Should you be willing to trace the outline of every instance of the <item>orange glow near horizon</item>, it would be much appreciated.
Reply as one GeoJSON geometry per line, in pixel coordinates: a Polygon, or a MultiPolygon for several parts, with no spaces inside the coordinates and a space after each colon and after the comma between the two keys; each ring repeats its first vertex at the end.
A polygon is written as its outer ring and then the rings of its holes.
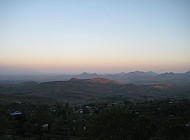
{"type": "Polygon", "coordinates": [[[96,62],[92,63],[72,63],[74,64],[68,63],[61,63],[61,64],[53,62],[52,64],[50,63],[44,64],[46,63],[39,62],[37,63],[24,63],[14,64],[16,63],[3,64],[0,66],[10,67],[14,67],[31,69],[37,71],[41,72],[56,73],[80,73],[84,72],[103,73],[115,73],[120,72],[139,71],[154,71],[159,73],[162,72],[185,72],[189,70],[190,69],[190,65],[184,64],[177,64],[179,65],[173,64],[169,64],[171,65],[165,64],[137,64],[121,63],[119,64],[103,63],[104,62],[100,63],[96,62]]]}

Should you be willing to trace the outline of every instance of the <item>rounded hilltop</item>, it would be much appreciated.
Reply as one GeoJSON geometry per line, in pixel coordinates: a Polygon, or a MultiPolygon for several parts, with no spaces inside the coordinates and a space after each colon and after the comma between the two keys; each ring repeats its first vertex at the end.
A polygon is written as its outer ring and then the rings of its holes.
{"type": "Polygon", "coordinates": [[[104,78],[91,78],[93,79],[89,79],[89,80],[100,83],[107,84],[121,84],[119,82],[112,80],[104,78]]]}
{"type": "Polygon", "coordinates": [[[104,78],[100,78],[98,77],[96,78],[90,78],[86,79],[72,78],[68,81],[73,82],[88,82],[93,83],[108,84],[122,84],[116,81],[104,78]]]}

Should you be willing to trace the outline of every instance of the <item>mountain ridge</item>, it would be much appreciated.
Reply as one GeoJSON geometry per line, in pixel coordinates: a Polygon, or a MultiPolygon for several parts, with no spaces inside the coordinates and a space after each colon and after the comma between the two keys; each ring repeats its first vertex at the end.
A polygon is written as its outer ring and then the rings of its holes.
{"type": "Polygon", "coordinates": [[[188,86],[185,88],[180,88],[177,86],[172,84],[156,83],[146,85],[142,85],[131,83],[127,84],[118,82],[111,79],[109,79],[97,77],[97,78],[82,79],[74,78],[71,79],[66,81],[53,81],[38,83],[32,81],[26,82],[19,84],[0,84],[0,93],[6,94],[27,95],[31,95],[49,98],[60,101],[79,102],[90,101],[107,100],[107,98],[117,99],[117,97],[136,99],[153,99],[157,97],[161,98],[164,97],[172,95],[173,96],[183,95],[184,92],[187,96],[187,94],[190,89],[188,86]]]}
{"type": "Polygon", "coordinates": [[[99,78],[103,78],[113,80],[122,83],[135,83],[139,84],[154,83],[179,83],[179,81],[182,83],[190,83],[190,71],[188,71],[184,73],[177,73],[169,72],[158,74],[152,71],[145,72],[141,71],[136,71],[127,73],[123,72],[114,74],[105,74],[89,73],[85,72],[78,75],[33,75],[17,76],[11,75],[9,76],[5,75],[1,75],[0,78],[0,83],[19,83],[29,81],[43,82],[54,81],[64,81],[69,80],[72,78],[84,79],[99,78]]]}

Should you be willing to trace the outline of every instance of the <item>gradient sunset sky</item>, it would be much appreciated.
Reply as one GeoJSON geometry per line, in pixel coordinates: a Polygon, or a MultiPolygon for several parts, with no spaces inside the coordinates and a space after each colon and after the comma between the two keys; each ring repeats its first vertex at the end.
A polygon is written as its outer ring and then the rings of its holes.
{"type": "Polygon", "coordinates": [[[85,72],[108,73],[125,72],[137,70],[161,72],[171,71],[176,72],[184,72],[190,70],[190,0],[0,0],[0,67],[30,69],[41,72],[62,73],[78,73],[85,72]]]}

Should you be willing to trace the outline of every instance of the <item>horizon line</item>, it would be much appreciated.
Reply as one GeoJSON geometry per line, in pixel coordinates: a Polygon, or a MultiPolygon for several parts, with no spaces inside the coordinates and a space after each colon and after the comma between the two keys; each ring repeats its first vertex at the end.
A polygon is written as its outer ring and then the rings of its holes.
{"type": "Polygon", "coordinates": [[[182,74],[190,72],[190,70],[183,72],[166,71],[162,72],[156,72],[151,70],[149,71],[133,70],[135,71],[124,72],[126,71],[116,72],[101,73],[95,72],[89,72],[87,71],[75,73],[68,73],[52,72],[44,72],[28,73],[9,73],[11,74],[7,73],[0,73],[1,76],[44,76],[42,75],[46,76],[49,75],[49,76],[53,75],[52,76],[56,75],[54,76],[58,75],[56,76],[61,75],[76,75],[89,74],[93,75],[91,74],[103,75],[107,75],[111,74],[113,75],[120,74],[124,73],[122,74],[127,74],[135,72],[141,72],[146,73],[151,72],[157,74],[171,73],[176,74],[182,74]]]}

